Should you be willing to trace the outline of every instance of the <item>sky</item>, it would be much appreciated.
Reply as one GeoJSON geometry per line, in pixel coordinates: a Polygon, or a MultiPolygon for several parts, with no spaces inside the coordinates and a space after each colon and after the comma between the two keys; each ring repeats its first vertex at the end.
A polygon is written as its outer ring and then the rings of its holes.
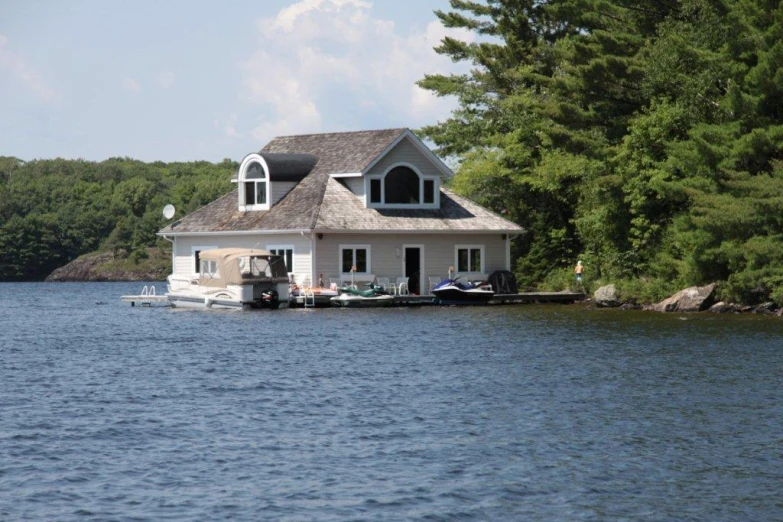
{"type": "Polygon", "coordinates": [[[275,136],[403,127],[415,128],[445,120],[457,104],[453,98],[438,98],[414,84],[426,74],[466,72],[464,66],[432,51],[446,34],[471,41],[470,33],[444,28],[432,11],[449,9],[448,0],[101,0],[0,0],[0,156],[12,156],[25,160],[59,158],[101,161],[111,157],[128,157],[145,161],[239,160],[262,147],[275,136]]]}

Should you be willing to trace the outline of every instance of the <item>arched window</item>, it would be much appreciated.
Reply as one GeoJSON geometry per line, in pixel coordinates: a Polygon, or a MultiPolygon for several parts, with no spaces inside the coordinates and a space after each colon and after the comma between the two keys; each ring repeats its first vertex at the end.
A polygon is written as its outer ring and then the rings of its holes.
{"type": "Polygon", "coordinates": [[[266,188],[267,182],[266,175],[262,166],[257,161],[249,164],[246,170],[244,186],[245,190],[244,200],[244,204],[248,206],[263,205],[267,205],[267,192],[266,188]]]}
{"type": "Polygon", "coordinates": [[[438,177],[431,175],[427,176],[419,172],[416,166],[404,164],[392,165],[384,174],[377,173],[369,175],[366,182],[367,197],[366,202],[368,207],[383,208],[425,208],[430,209],[438,207],[439,203],[437,198],[439,190],[438,177]]]}
{"type": "Polygon", "coordinates": [[[408,167],[404,166],[398,166],[389,171],[385,177],[384,182],[385,204],[420,204],[420,180],[418,174],[408,167]]]}
{"type": "Polygon", "coordinates": [[[270,191],[270,183],[268,167],[261,155],[251,154],[244,159],[240,167],[238,178],[239,190],[239,211],[256,211],[269,209],[270,191]]]}

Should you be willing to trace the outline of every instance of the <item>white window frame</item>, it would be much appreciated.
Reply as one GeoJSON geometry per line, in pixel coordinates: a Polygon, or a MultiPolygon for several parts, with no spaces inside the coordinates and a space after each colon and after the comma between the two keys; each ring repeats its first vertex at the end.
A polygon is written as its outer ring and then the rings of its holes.
{"type": "Polygon", "coordinates": [[[455,272],[460,273],[485,273],[486,268],[485,251],[485,245],[481,244],[460,244],[455,245],[454,258],[454,262],[455,272]],[[468,270],[460,270],[459,263],[459,250],[468,250],[468,270]],[[474,270],[475,267],[470,266],[472,257],[471,256],[471,250],[480,250],[480,263],[481,265],[480,270],[474,270]]]}
{"type": "Polygon", "coordinates": [[[271,203],[271,182],[269,168],[262,156],[258,154],[250,154],[244,158],[240,166],[237,180],[238,184],[238,207],[240,212],[253,211],[269,210],[271,203]],[[265,183],[266,204],[246,204],[246,183],[253,182],[255,192],[257,184],[261,182],[265,183]],[[264,179],[246,179],[247,171],[252,163],[259,163],[264,173],[264,179]]]}
{"type": "Polygon", "coordinates": [[[424,175],[415,165],[404,162],[399,162],[390,166],[381,174],[370,175],[365,177],[365,200],[367,208],[375,208],[438,209],[440,206],[439,195],[440,197],[440,178],[436,175],[424,175]],[[387,204],[385,192],[385,179],[390,171],[399,167],[406,167],[412,170],[419,177],[419,202],[411,204],[387,204]],[[381,190],[381,200],[379,203],[370,201],[372,200],[371,180],[380,180],[381,190]],[[424,203],[424,180],[433,181],[433,203],[424,203]]]}
{"type": "MultiPolygon", "coordinates": [[[[286,261],[286,265],[289,274],[294,273],[295,256],[295,252],[294,245],[290,244],[266,244],[266,250],[270,252],[283,250],[284,251],[291,250],[291,262],[290,266],[286,261]]],[[[286,259],[286,255],[288,254],[283,254],[284,262],[286,259]]]]}
{"type": "Polygon", "coordinates": [[[191,249],[191,262],[190,260],[191,275],[196,276],[200,275],[200,266],[196,266],[196,258],[198,253],[205,250],[209,250],[219,248],[214,245],[209,245],[207,246],[192,246],[191,249]]]}
{"type": "Polygon", "coordinates": [[[344,250],[353,250],[353,256],[352,254],[353,261],[352,265],[356,265],[356,250],[362,249],[366,250],[367,263],[366,271],[359,271],[357,266],[357,270],[355,274],[372,274],[371,263],[371,246],[368,244],[340,244],[338,248],[338,273],[341,275],[347,275],[351,272],[342,272],[343,267],[342,263],[344,250]]]}

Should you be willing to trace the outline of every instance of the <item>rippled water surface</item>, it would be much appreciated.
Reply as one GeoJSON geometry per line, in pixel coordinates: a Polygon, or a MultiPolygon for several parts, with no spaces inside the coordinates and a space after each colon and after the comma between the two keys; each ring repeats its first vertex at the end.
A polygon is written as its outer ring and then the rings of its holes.
{"type": "Polygon", "coordinates": [[[337,520],[595,520],[618,519],[683,520],[770,520],[783,518],[783,319],[754,316],[675,315],[589,310],[579,305],[365,310],[198,311],[129,307],[118,296],[140,292],[140,284],[0,284],[0,520],[136,519],[337,520]]]}

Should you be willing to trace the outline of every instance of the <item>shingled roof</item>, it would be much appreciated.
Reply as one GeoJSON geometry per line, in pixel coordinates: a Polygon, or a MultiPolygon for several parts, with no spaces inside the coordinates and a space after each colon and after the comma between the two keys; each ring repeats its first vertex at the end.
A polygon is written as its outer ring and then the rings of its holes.
{"type": "Polygon", "coordinates": [[[497,231],[514,233],[523,231],[520,227],[447,190],[441,190],[441,208],[436,210],[378,209],[365,208],[361,201],[339,182],[332,178],[330,174],[362,172],[372,164],[409,129],[397,129],[276,137],[260,151],[261,156],[282,158],[286,154],[308,154],[318,158],[313,168],[293,189],[268,211],[254,211],[242,212],[238,211],[238,195],[236,190],[201,208],[161,230],[160,234],[261,231],[280,230],[335,230],[390,231],[394,230],[437,231],[497,231]]]}
{"type": "Polygon", "coordinates": [[[378,232],[389,231],[416,231],[451,232],[455,231],[470,232],[483,232],[492,231],[512,233],[518,233],[522,231],[521,227],[493,213],[481,206],[446,189],[440,189],[440,209],[377,209],[365,208],[361,201],[347,188],[335,179],[329,179],[326,191],[316,225],[317,230],[378,232]]]}

